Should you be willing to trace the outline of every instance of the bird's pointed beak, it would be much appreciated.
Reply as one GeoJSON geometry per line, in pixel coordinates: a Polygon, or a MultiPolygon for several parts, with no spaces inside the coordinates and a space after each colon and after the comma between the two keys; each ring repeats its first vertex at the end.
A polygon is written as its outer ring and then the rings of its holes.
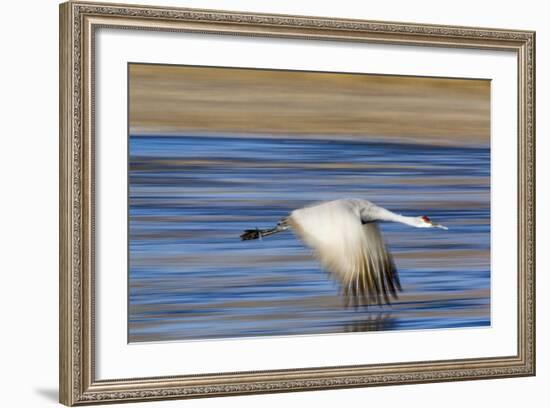
{"type": "Polygon", "coordinates": [[[437,223],[432,223],[432,226],[438,228],[446,230],[448,230],[448,227],[442,225],[437,223]]]}

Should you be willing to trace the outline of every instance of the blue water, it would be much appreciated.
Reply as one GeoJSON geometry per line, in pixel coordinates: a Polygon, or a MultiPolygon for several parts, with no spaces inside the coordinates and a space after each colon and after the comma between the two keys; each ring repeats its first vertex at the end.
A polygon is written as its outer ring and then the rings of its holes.
{"type": "Polygon", "coordinates": [[[130,136],[129,153],[129,342],[329,333],[378,330],[431,329],[490,325],[490,152],[488,147],[448,147],[367,141],[335,141],[297,138],[245,137],[152,136],[130,136]],[[239,234],[246,228],[269,228],[294,209],[314,202],[344,197],[364,198],[403,215],[425,215],[449,227],[448,231],[437,229],[418,229],[395,223],[380,224],[384,237],[394,256],[403,288],[398,300],[391,306],[347,309],[339,295],[339,287],[290,231],[261,240],[240,242],[239,234]]]}

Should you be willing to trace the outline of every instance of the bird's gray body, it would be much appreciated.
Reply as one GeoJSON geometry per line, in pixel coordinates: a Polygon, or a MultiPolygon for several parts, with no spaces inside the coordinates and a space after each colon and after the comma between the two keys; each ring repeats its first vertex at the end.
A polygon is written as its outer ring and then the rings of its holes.
{"type": "Polygon", "coordinates": [[[320,262],[341,284],[342,291],[347,304],[359,305],[390,303],[390,297],[397,298],[397,292],[401,287],[394,261],[383,240],[377,224],[385,210],[366,200],[354,199],[340,199],[293,210],[288,218],[288,223],[297,236],[309,247],[313,249],[316,256],[320,262]]]}

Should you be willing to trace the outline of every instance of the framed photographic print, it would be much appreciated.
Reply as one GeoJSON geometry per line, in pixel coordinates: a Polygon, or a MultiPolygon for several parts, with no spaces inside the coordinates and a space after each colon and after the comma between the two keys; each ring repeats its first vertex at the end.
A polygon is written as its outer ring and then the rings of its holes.
{"type": "Polygon", "coordinates": [[[525,376],[535,374],[535,116],[535,32],[462,27],[81,2],[70,2],[60,5],[60,402],[71,405],[525,376]]]}

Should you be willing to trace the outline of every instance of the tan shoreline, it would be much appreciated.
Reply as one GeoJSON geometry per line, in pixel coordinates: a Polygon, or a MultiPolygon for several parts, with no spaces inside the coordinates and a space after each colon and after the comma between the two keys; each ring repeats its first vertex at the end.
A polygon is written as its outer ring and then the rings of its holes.
{"type": "Polygon", "coordinates": [[[223,135],[287,137],[358,140],[362,139],[449,145],[489,145],[490,133],[490,80],[391,76],[364,74],[332,73],[182,66],[131,64],[129,71],[129,117],[131,134],[180,134],[223,135]]]}

